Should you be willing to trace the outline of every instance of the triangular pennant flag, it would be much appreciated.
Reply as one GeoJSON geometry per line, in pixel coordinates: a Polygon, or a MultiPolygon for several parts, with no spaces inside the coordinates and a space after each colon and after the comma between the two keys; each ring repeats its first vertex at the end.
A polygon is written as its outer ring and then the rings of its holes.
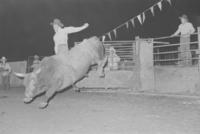
{"type": "Polygon", "coordinates": [[[171,0],[167,0],[167,1],[171,6],[172,4],[171,0]]]}
{"type": "Polygon", "coordinates": [[[126,23],[126,27],[128,30],[129,26],[129,22],[126,23]]]}
{"type": "Polygon", "coordinates": [[[153,5],[150,9],[153,16],[155,15],[154,11],[154,7],[153,5]]]}
{"type": "Polygon", "coordinates": [[[102,42],[104,42],[106,37],[107,36],[102,36],[102,42]]]}
{"type": "Polygon", "coordinates": [[[111,33],[109,31],[108,36],[111,41],[112,40],[111,33]]]}
{"type": "Polygon", "coordinates": [[[162,2],[160,2],[162,1],[158,2],[158,4],[157,4],[160,10],[162,10],[162,2]]]}
{"type": "Polygon", "coordinates": [[[133,27],[135,27],[135,24],[134,19],[135,18],[131,19],[131,24],[132,22],[133,27]]]}
{"type": "Polygon", "coordinates": [[[143,17],[143,24],[146,18],[145,13],[144,11],[142,15],[143,17]]]}
{"type": "Polygon", "coordinates": [[[117,37],[117,33],[116,29],[113,30],[115,37],[116,39],[117,37]]]}
{"type": "Polygon", "coordinates": [[[142,24],[142,20],[141,15],[138,15],[137,17],[140,23],[141,24],[142,24]]]}

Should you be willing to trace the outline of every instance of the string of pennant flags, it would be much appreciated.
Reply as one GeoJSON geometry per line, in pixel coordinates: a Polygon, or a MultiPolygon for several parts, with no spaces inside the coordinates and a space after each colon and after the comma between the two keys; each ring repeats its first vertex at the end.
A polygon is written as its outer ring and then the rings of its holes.
{"type": "Polygon", "coordinates": [[[109,40],[112,40],[112,38],[111,34],[113,33],[116,39],[117,37],[117,30],[121,28],[122,27],[126,26],[126,27],[128,30],[131,23],[134,28],[135,26],[135,19],[137,19],[141,25],[145,22],[146,18],[146,12],[150,11],[154,17],[155,15],[155,7],[157,6],[160,10],[161,12],[163,7],[163,2],[168,2],[171,6],[172,4],[171,0],[160,0],[149,8],[145,10],[141,13],[125,22],[122,24],[118,26],[112,30],[106,33],[100,37],[102,41],[106,41],[105,40],[108,36],[109,40]]]}

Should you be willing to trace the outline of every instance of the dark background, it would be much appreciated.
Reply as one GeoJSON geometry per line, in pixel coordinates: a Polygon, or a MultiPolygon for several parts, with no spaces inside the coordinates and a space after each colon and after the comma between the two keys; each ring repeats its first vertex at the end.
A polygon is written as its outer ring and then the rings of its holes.
{"type": "MultiPolygon", "coordinates": [[[[55,18],[60,18],[65,25],[66,26],[79,26],[86,22],[90,23],[90,27],[86,30],[69,36],[70,40],[69,41],[72,47],[73,42],[80,41],[91,36],[95,35],[99,36],[111,30],[122,23],[138,14],[158,1],[159,0],[0,0],[0,56],[5,56],[10,60],[18,60],[27,59],[28,56],[37,54],[43,56],[53,54],[53,30],[49,23],[55,18]]],[[[195,27],[200,26],[200,0],[172,0],[172,4],[171,8],[167,2],[163,5],[163,10],[161,13],[157,7],[155,13],[155,17],[152,17],[151,12],[147,13],[147,17],[145,23],[141,26],[137,21],[135,28],[130,27],[128,31],[125,27],[118,30],[118,38],[114,40],[132,40],[138,35],[144,38],[166,36],[172,34],[177,28],[179,24],[178,16],[184,13],[188,15],[191,21],[195,26],[195,27]]]]}

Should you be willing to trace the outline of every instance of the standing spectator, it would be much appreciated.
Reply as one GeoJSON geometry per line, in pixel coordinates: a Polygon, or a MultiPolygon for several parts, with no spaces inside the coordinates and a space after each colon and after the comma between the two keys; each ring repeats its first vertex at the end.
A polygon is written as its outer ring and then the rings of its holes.
{"type": "Polygon", "coordinates": [[[8,65],[6,57],[2,57],[1,59],[0,68],[1,73],[2,83],[4,89],[9,89],[10,87],[10,80],[11,68],[9,64],[8,65]]]}
{"type": "Polygon", "coordinates": [[[31,71],[32,71],[38,68],[40,63],[40,59],[38,55],[35,55],[34,58],[33,63],[31,67],[31,71]]]}
{"type": "Polygon", "coordinates": [[[181,23],[178,28],[177,31],[171,36],[176,36],[180,34],[181,34],[180,41],[180,55],[179,57],[181,61],[180,64],[184,66],[189,65],[193,64],[192,63],[191,60],[192,62],[192,57],[190,49],[190,35],[194,33],[195,31],[195,29],[192,23],[190,23],[187,15],[184,14],[178,18],[180,19],[181,23]]]}

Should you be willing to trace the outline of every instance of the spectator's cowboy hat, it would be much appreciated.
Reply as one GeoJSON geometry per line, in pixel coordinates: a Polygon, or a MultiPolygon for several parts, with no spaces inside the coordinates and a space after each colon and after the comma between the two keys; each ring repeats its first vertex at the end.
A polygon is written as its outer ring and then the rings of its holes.
{"type": "Polygon", "coordinates": [[[60,19],[56,18],[53,20],[54,21],[49,24],[51,25],[54,26],[52,25],[57,25],[61,27],[64,27],[64,25],[61,21],[60,19]]]}
{"type": "Polygon", "coordinates": [[[183,19],[181,18],[188,20],[189,20],[188,16],[185,14],[184,14],[180,16],[179,19],[183,19]]]}
{"type": "Polygon", "coordinates": [[[34,59],[39,59],[39,56],[38,55],[34,55],[34,59]]]}
{"type": "Polygon", "coordinates": [[[3,56],[0,60],[1,62],[6,61],[7,61],[6,57],[3,56]]]}

